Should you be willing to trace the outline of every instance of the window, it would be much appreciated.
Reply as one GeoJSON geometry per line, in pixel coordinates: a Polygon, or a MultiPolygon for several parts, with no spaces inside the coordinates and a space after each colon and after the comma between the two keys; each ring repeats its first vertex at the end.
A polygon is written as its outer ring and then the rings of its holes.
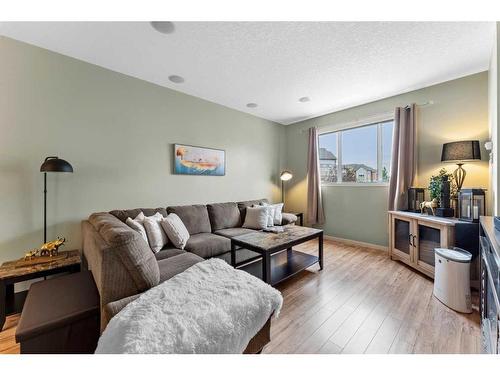
{"type": "Polygon", "coordinates": [[[372,125],[352,129],[341,132],[342,149],[342,182],[359,182],[363,183],[370,182],[378,182],[377,169],[377,125],[372,125]]]}
{"type": "Polygon", "coordinates": [[[337,182],[337,147],[338,137],[337,133],[327,133],[319,136],[320,141],[319,146],[319,153],[320,173],[322,182],[337,182]]]}
{"type": "Polygon", "coordinates": [[[393,124],[393,119],[383,122],[371,124],[355,128],[334,132],[327,133],[319,135],[319,159],[321,179],[323,184],[346,183],[388,183],[390,176],[393,124]]]}

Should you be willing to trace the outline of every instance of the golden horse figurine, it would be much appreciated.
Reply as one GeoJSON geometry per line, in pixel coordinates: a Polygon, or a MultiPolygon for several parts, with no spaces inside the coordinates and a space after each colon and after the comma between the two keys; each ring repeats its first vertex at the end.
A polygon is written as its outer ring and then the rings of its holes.
{"type": "Polygon", "coordinates": [[[431,200],[433,201],[425,201],[420,204],[421,214],[424,214],[424,210],[428,208],[429,209],[431,210],[433,216],[434,214],[435,216],[435,208],[439,207],[438,206],[438,202],[437,198],[435,198],[431,200]]]}
{"type": "Polygon", "coordinates": [[[63,245],[64,245],[65,241],[66,241],[65,238],[59,238],[59,236],[56,240],[48,242],[42,245],[41,249],[40,250],[40,256],[54,256],[58,255],[58,248],[63,245]]]}

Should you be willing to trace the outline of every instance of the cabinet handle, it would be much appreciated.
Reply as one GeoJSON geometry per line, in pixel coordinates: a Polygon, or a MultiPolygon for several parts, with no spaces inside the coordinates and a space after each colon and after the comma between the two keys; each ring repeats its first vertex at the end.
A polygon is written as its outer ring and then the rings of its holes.
{"type": "Polygon", "coordinates": [[[413,246],[412,242],[412,238],[413,236],[410,232],[409,237],[409,245],[412,246],[413,246]]]}
{"type": "Polygon", "coordinates": [[[413,247],[416,247],[415,242],[416,235],[412,235],[412,243],[413,247]]]}
{"type": "Polygon", "coordinates": [[[500,329],[499,325],[500,321],[500,316],[497,315],[497,325],[496,323],[497,329],[497,341],[496,350],[496,354],[499,354],[499,350],[500,338],[500,329]]]}
{"type": "Polygon", "coordinates": [[[499,328],[500,320],[500,314],[497,313],[497,317],[496,328],[497,326],[496,333],[497,340],[495,354],[499,354],[499,350],[500,338],[500,326],[499,328]]]}

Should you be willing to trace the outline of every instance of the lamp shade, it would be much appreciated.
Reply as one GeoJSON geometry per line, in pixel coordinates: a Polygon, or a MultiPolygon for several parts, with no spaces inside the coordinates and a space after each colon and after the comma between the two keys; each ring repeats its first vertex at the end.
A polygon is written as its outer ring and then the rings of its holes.
{"type": "Polygon", "coordinates": [[[477,160],[481,160],[480,148],[480,144],[478,140],[473,140],[471,141],[460,141],[448,143],[443,144],[442,151],[441,162],[461,162],[477,160]]]}
{"type": "Polygon", "coordinates": [[[64,160],[57,157],[47,157],[43,163],[40,168],[40,172],[68,172],[72,173],[73,172],[73,168],[70,163],[64,160]]]}
{"type": "Polygon", "coordinates": [[[290,180],[293,176],[293,175],[290,171],[284,170],[286,171],[281,172],[280,178],[282,181],[286,181],[290,180]]]}

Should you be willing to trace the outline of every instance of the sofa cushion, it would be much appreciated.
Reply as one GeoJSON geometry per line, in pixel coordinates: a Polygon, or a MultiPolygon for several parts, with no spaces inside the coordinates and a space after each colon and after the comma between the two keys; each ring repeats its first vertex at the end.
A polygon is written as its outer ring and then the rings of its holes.
{"type": "Polygon", "coordinates": [[[163,282],[184,271],[193,265],[204,260],[204,259],[194,254],[190,253],[184,253],[170,258],[165,259],[158,261],[158,265],[160,274],[160,282],[163,282]]]}
{"type": "Polygon", "coordinates": [[[249,233],[254,232],[254,230],[253,229],[238,227],[236,228],[228,228],[219,230],[214,232],[215,234],[230,238],[249,233]]]}
{"type": "Polygon", "coordinates": [[[170,246],[172,245],[167,245],[167,247],[166,247],[160,251],[154,254],[156,259],[159,261],[160,260],[165,259],[181,254],[185,253],[186,251],[172,247],[170,246]]]}
{"type": "Polygon", "coordinates": [[[187,205],[185,206],[175,206],[167,207],[167,214],[174,213],[179,217],[186,227],[190,235],[201,233],[211,233],[211,227],[207,209],[206,205],[187,205]]]}
{"type": "Polygon", "coordinates": [[[167,212],[165,208],[135,208],[137,209],[121,210],[113,210],[108,213],[118,218],[120,221],[125,222],[128,217],[134,218],[142,212],[147,217],[155,215],[158,212],[165,217],[167,216],[167,212]]]}
{"type": "Polygon", "coordinates": [[[251,207],[253,205],[259,205],[262,203],[269,203],[267,199],[266,198],[262,198],[262,199],[253,200],[237,202],[238,208],[240,211],[241,223],[244,223],[246,213],[246,209],[247,207],[251,207]]]}
{"type": "Polygon", "coordinates": [[[198,234],[191,236],[186,245],[185,250],[186,250],[204,258],[208,258],[230,251],[231,247],[231,243],[229,238],[228,238],[211,233],[198,233],[198,234]]]}
{"type": "Polygon", "coordinates": [[[298,219],[296,215],[291,213],[282,213],[282,220],[281,225],[284,225],[296,223],[298,219]]]}
{"type": "Polygon", "coordinates": [[[241,227],[241,219],[240,212],[238,208],[237,203],[233,202],[228,202],[226,203],[220,203],[208,204],[207,208],[210,220],[212,231],[216,232],[215,231],[228,228],[241,227]]]}
{"type": "Polygon", "coordinates": [[[108,303],[104,308],[104,312],[106,324],[119,312],[128,304],[133,301],[137,299],[142,294],[134,294],[136,295],[129,296],[119,300],[108,303]]]}
{"type": "Polygon", "coordinates": [[[139,233],[136,232],[114,216],[105,212],[92,214],[89,218],[89,221],[104,241],[109,250],[114,252],[121,261],[134,281],[138,290],[143,291],[157,285],[160,278],[158,264],[149,246],[139,233]]]}

